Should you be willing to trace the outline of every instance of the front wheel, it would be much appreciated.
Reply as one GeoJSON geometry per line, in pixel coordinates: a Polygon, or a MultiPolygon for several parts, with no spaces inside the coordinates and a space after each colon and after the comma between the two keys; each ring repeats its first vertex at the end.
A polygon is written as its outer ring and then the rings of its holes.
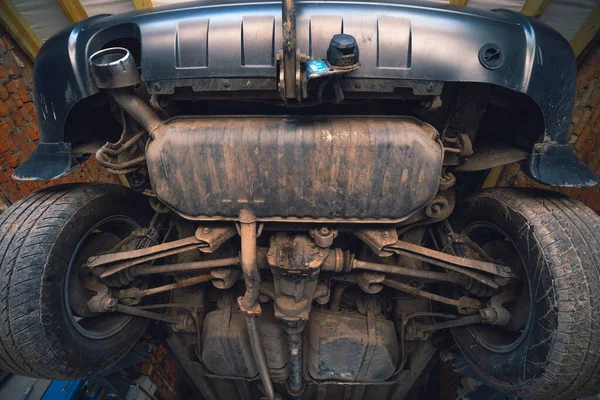
{"type": "Polygon", "coordinates": [[[118,314],[93,315],[84,311],[90,294],[82,285],[82,277],[86,271],[82,264],[92,255],[107,252],[137,228],[146,225],[148,220],[148,209],[132,191],[117,185],[84,184],[52,187],[32,194],[10,207],[0,218],[0,369],[17,374],[50,379],[71,379],[95,375],[105,370],[126,354],[139,338],[145,327],[144,319],[118,314]]]}
{"type": "Polygon", "coordinates": [[[509,189],[491,189],[477,194],[470,198],[453,217],[452,224],[455,231],[465,233],[492,257],[509,266],[519,278],[513,300],[507,307],[511,313],[511,322],[505,327],[482,325],[454,328],[452,334],[460,350],[482,380],[508,394],[536,399],[571,399],[598,392],[600,388],[600,279],[600,217],[582,204],[558,194],[540,191],[509,189]]]}

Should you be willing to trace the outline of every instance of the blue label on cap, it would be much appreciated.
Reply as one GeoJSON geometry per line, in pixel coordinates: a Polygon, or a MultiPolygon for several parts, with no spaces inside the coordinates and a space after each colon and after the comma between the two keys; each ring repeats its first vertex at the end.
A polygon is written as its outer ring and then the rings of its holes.
{"type": "Polygon", "coordinates": [[[322,61],[318,60],[308,61],[307,66],[308,70],[313,73],[319,73],[326,72],[328,68],[326,64],[322,61]]]}

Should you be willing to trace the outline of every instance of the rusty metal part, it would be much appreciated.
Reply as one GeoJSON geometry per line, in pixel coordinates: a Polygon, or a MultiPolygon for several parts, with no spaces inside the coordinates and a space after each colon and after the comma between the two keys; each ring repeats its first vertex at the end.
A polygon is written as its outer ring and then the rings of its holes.
{"type": "Polygon", "coordinates": [[[327,226],[323,226],[315,229],[309,229],[309,235],[313,238],[315,242],[319,247],[326,248],[330,247],[333,243],[333,241],[338,234],[338,230],[328,228],[327,226]]]}
{"type": "Polygon", "coordinates": [[[435,312],[414,312],[402,316],[402,327],[404,334],[404,339],[409,340],[428,340],[430,336],[427,331],[420,330],[421,327],[429,324],[422,323],[415,323],[415,318],[443,318],[453,320],[462,317],[459,315],[435,312]],[[408,324],[412,321],[412,324],[408,324]]]}
{"type": "Polygon", "coordinates": [[[289,367],[289,372],[288,389],[292,395],[298,395],[303,392],[304,386],[302,376],[302,341],[303,343],[302,333],[296,332],[288,334],[288,345],[289,367]]]}
{"type": "Polygon", "coordinates": [[[356,280],[359,287],[366,293],[371,294],[375,294],[380,292],[383,288],[383,283],[382,283],[385,279],[385,275],[377,272],[363,271],[357,275],[356,280]]]}
{"type": "Polygon", "coordinates": [[[422,297],[438,302],[450,305],[455,306],[461,314],[471,314],[476,311],[483,308],[482,303],[478,300],[463,296],[457,300],[427,292],[416,288],[412,286],[389,279],[385,279],[383,282],[386,286],[411,294],[415,296],[422,297]]]}
{"type": "Polygon", "coordinates": [[[428,203],[425,209],[425,213],[429,218],[440,219],[444,219],[448,217],[453,210],[449,205],[447,198],[443,196],[437,196],[428,203]]]}
{"type": "Polygon", "coordinates": [[[456,182],[456,178],[452,173],[448,172],[443,174],[442,174],[440,178],[439,190],[441,191],[445,191],[449,189],[454,186],[456,182]]]}
{"type": "Polygon", "coordinates": [[[336,92],[336,103],[343,101],[344,97],[340,82],[341,77],[350,72],[358,70],[361,66],[360,62],[353,65],[340,67],[338,66],[332,66],[328,63],[326,63],[327,67],[328,67],[326,71],[318,73],[312,73],[307,69],[305,68],[301,77],[299,77],[300,82],[297,81],[297,90],[301,91],[302,98],[308,98],[308,82],[315,79],[320,79],[324,80],[320,83],[317,96],[319,102],[323,102],[322,94],[324,86],[330,83],[333,85],[336,92]]]}
{"type": "Polygon", "coordinates": [[[296,98],[297,47],[296,34],[296,0],[282,0],[282,22],[283,44],[283,61],[285,88],[285,97],[288,99],[296,98]]]}
{"type": "Polygon", "coordinates": [[[147,256],[156,254],[160,254],[170,250],[176,249],[193,245],[203,245],[203,243],[194,237],[186,238],[140,249],[107,254],[89,257],[86,264],[87,268],[94,268],[121,261],[136,259],[147,256]]]}
{"type": "Polygon", "coordinates": [[[248,116],[233,118],[218,116],[177,117],[166,122],[155,139],[149,141],[146,150],[148,174],[157,197],[184,218],[199,221],[237,221],[241,209],[251,209],[259,222],[359,223],[392,223],[404,221],[426,205],[438,192],[442,153],[438,133],[432,126],[412,118],[389,116],[248,116]],[[198,159],[210,159],[215,168],[197,168],[198,159]],[[381,187],[380,176],[388,176],[381,187]],[[277,155],[290,153],[292,158],[277,155]],[[380,193],[375,201],[371,194],[380,193]],[[301,154],[293,150],[303,148],[301,154]]]}
{"type": "Polygon", "coordinates": [[[155,197],[150,197],[149,199],[149,203],[153,210],[159,213],[167,213],[170,211],[168,207],[165,204],[155,197]]]}
{"type": "Polygon", "coordinates": [[[462,326],[477,324],[483,323],[482,318],[479,314],[461,317],[456,319],[432,324],[422,325],[417,329],[421,332],[427,332],[437,330],[462,326]]]}
{"type": "Polygon", "coordinates": [[[385,247],[395,244],[398,240],[398,235],[396,230],[393,226],[380,229],[359,229],[354,231],[355,236],[362,240],[376,254],[380,257],[388,257],[393,255],[394,251],[385,250],[385,247]]]}
{"type": "Polygon", "coordinates": [[[191,286],[210,281],[212,278],[210,274],[205,274],[186,279],[181,280],[174,283],[148,289],[130,288],[119,291],[118,298],[121,299],[133,299],[139,301],[140,298],[172,290],[191,286]]]}
{"type": "Polygon", "coordinates": [[[257,223],[253,214],[246,210],[242,210],[240,217],[239,233],[241,240],[241,265],[246,286],[246,291],[243,297],[238,298],[238,302],[242,311],[250,315],[260,315],[261,311],[258,301],[260,286],[260,277],[257,262],[257,223]]]}
{"type": "MultiPolygon", "coordinates": [[[[207,243],[208,247],[201,248],[200,252],[210,253],[215,251],[224,243],[229,239],[236,235],[237,231],[233,225],[229,224],[228,225],[218,226],[210,226],[199,227],[194,234],[199,241],[207,243]]],[[[259,232],[256,237],[260,236],[259,232]]]]}
{"type": "Polygon", "coordinates": [[[328,250],[328,253],[321,266],[322,271],[336,272],[340,272],[347,271],[352,262],[354,256],[348,251],[337,248],[328,250]]]}
{"type": "Polygon", "coordinates": [[[318,283],[317,279],[321,266],[329,251],[320,247],[307,235],[297,235],[293,236],[283,233],[279,233],[271,237],[270,246],[267,256],[267,260],[271,268],[274,280],[275,300],[275,315],[276,319],[300,329],[308,319],[312,302],[318,283]]]}
{"type": "Polygon", "coordinates": [[[386,246],[384,250],[393,251],[399,254],[415,258],[428,263],[451,269],[450,267],[455,267],[472,269],[484,272],[501,277],[508,278],[512,276],[510,268],[499,264],[460,257],[434,250],[414,244],[398,240],[395,244],[386,246]]]}
{"type": "MultiPolygon", "coordinates": [[[[159,243],[169,235],[170,229],[170,217],[160,213],[156,213],[151,220],[148,228],[136,229],[118,245],[110,251],[111,253],[146,248],[152,245],[159,243]]],[[[103,283],[110,287],[119,288],[127,286],[133,282],[136,277],[131,271],[127,269],[123,271],[106,278],[102,279],[103,283]]],[[[96,273],[100,272],[104,269],[100,267],[96,273]]]]}
{"type": "Polygon", "coordinates": [[[342,297],[345,290],[349,285],[347,283],[343,282],[337,282],[333,292],[332,299],[331,297],[330,310],[333,311],[339,311],[340,306],[342,297]]]}
{"type": "Polygon", "coordinates": [[[134,267],[133,270],[136,276],[142,275],[164,273],[199,271],[215,268],[232,266],[236,266],[240,264],[240,260],[239,257],[231,257],[229,258],[217,259],[171,264],[153,266],[143,265],[134,267]]]}
{"type": "Polygon", "coordinates": [[[469,277],[468,276],[467,280],[462,287],[469,292],[469,294],[473,295],[477,297],[490,297],[497,292],[498,289],[495,289],[484,284],[479,281],[469,277]]]}
{"type": "Polygon", "coordinates": [[[313,295],[313,300],[318,304],[324,305],[328,303],[330,299],[330,294],[331,296],[329,285],[329,281],[325,281],[327,282],[318,282],[315,291],[313,295]]]}
{"type": "Polygon", "coordinates": [[[270,246],[267,255],[267,262],[272,267],[293,271],[301,271],[319,268],[329,253],[327,250],[320,247],[306,235],[301,235],[291,236],[284,233],[279,233],[270,237],[270,246]]]}
{"type": "Polygon", "coordinates": [[[138,307],[133,307],[121,304],[117,304],[114,311],[126,314],[157,320],[173,324],[177,324],[180,322],[179,319],[174,318],[164,315],[157,313],[152,312],[137,308],[138,307]]]}
{"type": "Polygon", "coordinates": [[[504,306],[504,304],[515,300],[516,296],[513,290],[509,290],[508,288],[504,288],[501,292],[491,298],[489,303],[489,307],[480,311],[482,319],[487,323],[494,325],[499,325],[504,326],[508,325],[511,319],[511,314],[504,306]]]}
{"type": "Polygon", "coordinates": [[[453,170],[456,171],[480,171],[524,160],[528,158],[531,153],[527,150],[519,147],[498,142],[478,142],[473,155],[469,157],[460,165],[453,170]]]}
{"type": "Polygon", "coordinates": [[[210,274],[212,278],[212,282],[213,286],[219,289],[227,289],[232,287],[237,281],[240,274],[240,270],[236,267],[232,268],[224,268],[223,267],[219,268],[211,269],[210,274]]]}
{"type": "Polygon", "coordinates": [[[117,302],[111,295],[107,286],[100,282],[96,277],[91,276],[87,279],[85,279],[83,283],[86,290],[96,293],[88,300],[87,305],[81,309],[88,316],[94,316],[95,313],[100,313],[109,311],[113,311],[116,306],[117,302]]]}
{"type": "Polygon", "coordinates": [[[265,393],[266,400],[275,400],[275,395],[266,360],[263,344],[258,329],[257,320],[257,316],[246,314],[245,318],[247,326],[249,340],[263,386],[265,393]]]}
{"type": "MultiPolygon", "coordinates": [[[[102,278],[106,278],[114,274],[136,265],[142,264],[157,259],[197,249],[209,253],[214,251],[220,247],[225,241],[235,235],[236,231],[232,226],[217,226],[215,227],[199,227],[194,236],[137,250],[127,251],[107,254],[88,258],[86,266],[90,268],[102,278]],[[98,267],[103,267],[110,264],[106,269],[98,267]]],[[[148,267],[150,272],[152,267],[148,267]]]]}
{"type": "Polygon", "coordinates": [[[394,265],[376,263],[357,260],[353,260],[351,269],[361,269],[380,272],[387,274],[405,276],[445,282],[459,283],[462,284],[467,282],[467,278],[460,275],[425,270],[421,270],[394,265]]]}
{"type": "Polygon", "coordinates": [[[279,49],[276,55],[276,60],[278,68],[277,86],[281,100],[282,100],[283,104],[287,104],[286,90],[285,77],[285,62],[283,56],[283,49],[279,49]]]}
{"type": "Polygon", "coordinates": [[[260,289],[260,294],[263,295],[272,300],[275,300],[275,295],[274,288],[272,283],[262,283],[260,289]]]}
{"type": "Polygon", "coordinates": [[[124,129],[119,141],[115,143],[106,143],[95,152],[97,162],[104,167],[113,170],[118,170],[121,174],[126,173],[125,170],[135,166],[139,166],[145,164],[145,156],[140,156],[134,159],[121,163],[116,163],[108,161],[104,158],[113,157],[117,157],[125,151],[131,148],[142,138],[147,134],[145,131],[138,132],[126,141],[125,138],[128,130],[124,129]]]}
{"type": "MultiPolygon", "coordinates": [[[[113,264],[109,266],[98,275],[102,278],[105,278],[136,265],[147,263],[147,262],[173,255],[186,252],[200,248],[208,245],[204,243],[195,244],[184,246],[179,246],[173,249],[136,258],[113,264]]],[[[93,267],[91,271],[95,272],[103,269],[97,269],[97,267],[93,267]]],[[[114,253],[117,255],[121,253],[114,253]]]]}
{"type": "Polygon", "coordinates": [[[151,135],[158,127],[162,125],[162,121],[158,115],[142,100],[134,94],[132,88],[120,88],[111,90],[113,97],[122,110],[124,111],[133,118],[151,135]]]}
{"type": "Polygon", "coordinates": [[[473,153],[473,148],[472,143],[470,138],[467,134],[463,133],[458,133],[457,136],[459,147],[461,151],[459,155],[459,156],[464,157],[468,157],[472,155],[473,153]]]}

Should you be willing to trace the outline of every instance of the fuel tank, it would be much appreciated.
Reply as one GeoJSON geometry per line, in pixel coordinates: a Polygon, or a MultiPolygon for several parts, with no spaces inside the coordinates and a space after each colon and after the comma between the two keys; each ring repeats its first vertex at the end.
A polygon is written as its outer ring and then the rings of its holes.
{"type": "Polygon", "coordinates": [[[153,139],[148,143],[146,153],[150,181],[156,196],[174,210],[186,218],[197,220],[237,220],[242,209],[249,209],[260,221],[399,222],[425,206],[437,193],[442,164],[443,152],[438,133],[432,126],[418,120],[406,117],[313,116],[307,117],[258,116],[174,118],[153,132],[153,139]]]}

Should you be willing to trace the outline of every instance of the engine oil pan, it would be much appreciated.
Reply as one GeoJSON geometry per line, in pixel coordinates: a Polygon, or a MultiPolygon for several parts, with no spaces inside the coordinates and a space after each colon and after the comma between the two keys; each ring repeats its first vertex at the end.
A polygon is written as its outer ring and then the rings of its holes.
{"type": "Polygon", "coordinates": [[[442,164],[443,151],[437,132],[432,126],[415,119],[403,117],[349,117],[345,116],[301,117],[228,116],[222,117],[173,118],[156,130],[146,152],[150,180],[157,197],[184,217],[197,220],[237,220],[242,209],[249,209],[261,221],[321,221],[374,222],[401,221],[428,203],[437,193],[442,164]]]}

